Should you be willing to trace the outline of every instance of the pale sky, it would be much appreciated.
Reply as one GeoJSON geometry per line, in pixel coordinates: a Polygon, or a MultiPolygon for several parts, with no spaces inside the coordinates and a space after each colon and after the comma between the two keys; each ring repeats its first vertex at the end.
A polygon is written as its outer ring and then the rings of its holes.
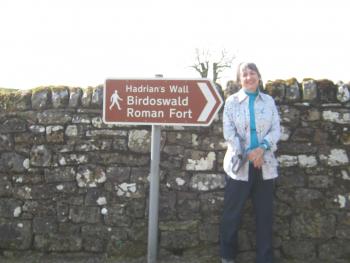
{"type": "Polygon", "coordinates": [[[195,48],[208,49],[213,53],[213,59],[223,49],[236,56],[232,69],[225,71],[221,83],[225,87],[227,79],[234,79],[237,63],[241,61],[255,62],[260,69],[264,81],[294,77],[301,81],[306,77],[331,79],[336,83],[339,79],[347,83],[350,79],[350,8],[347,0],[213,0],[54,0],[0,0],[0,87],[25,89],[48,85],[93,86],[104,83],[105,78],[152,78],[156,74],[162,74],[167,78],[198,78],[199,74],[189,67],[195,61],[195,48]]]}

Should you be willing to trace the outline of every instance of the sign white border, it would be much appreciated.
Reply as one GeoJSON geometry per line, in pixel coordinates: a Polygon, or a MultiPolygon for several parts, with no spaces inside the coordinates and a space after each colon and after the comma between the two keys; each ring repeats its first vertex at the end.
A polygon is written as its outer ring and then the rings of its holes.
{"type": "Polygon", "coordinates": [[[103,114],[103,123],[107,124],[126,125],[149,125],[172,126],[206,126],[204,127],[210,126],[219,111],[223,105],[223,100],[216,88],[216,86],[212,80],[207,78],[188,78],[184,79],[180,78],[107,78],[104,83],[103,88],[103,110],[102,108],[103,114]],[[151,122],[110,122],[105,120],[106,94],[106,81],[109,80],[138,80],[143,81],[141,80],[149,81],[147,80],[166,81],[176,80],[185,81],[209,81],[212,86],[214,90],[214,91],[219,99],[220,103],[219,105],[213,114],[211,120],[207,123],[173,123],[151,122]]]}

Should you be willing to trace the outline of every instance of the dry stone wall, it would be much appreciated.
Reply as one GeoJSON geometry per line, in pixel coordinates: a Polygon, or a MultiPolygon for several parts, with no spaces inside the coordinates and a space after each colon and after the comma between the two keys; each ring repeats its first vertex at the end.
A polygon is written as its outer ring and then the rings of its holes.
{"type": "MultiPolygon", "coordinates": [[[[0,94],[0,262],[55,262],[132,262],[137,257],[144,263],[147,249],[148,204],[150,152],[150,126],[136,126],[106,125],[102,121],[102,86],[92,88],[44,87],[31,90],[0,94]]],[[[299,84],[296,79],[271,81],[266,83],[265,90],[275,98],[280,112],[282,128],[282,136],[277,153],[280,177],[275,182],[274,250],[277,262],[287,263],[302,262],[350,262],[350,168],[349,164],[350,136],[350,105],[349,85],[342,83],[335,84],[330,81],[306,79],[299,84]]],[[[222,134],[222,117],[220,113],[210,127],[162,127],[160,203],[159,212],[159,244],[160,258],[181,260],[173,262],[218,262],[218,232],[222,208],[225,177],[222,167],[222,162],[226,147],[222,134]]],[[[253,262],[255,242],[253,207],[248,200],[243,217],[239,236],[240,252],[237,262],[253,262]]],[[[225,92],[227,96],[237,88],[232,84],[225,92]]]]}

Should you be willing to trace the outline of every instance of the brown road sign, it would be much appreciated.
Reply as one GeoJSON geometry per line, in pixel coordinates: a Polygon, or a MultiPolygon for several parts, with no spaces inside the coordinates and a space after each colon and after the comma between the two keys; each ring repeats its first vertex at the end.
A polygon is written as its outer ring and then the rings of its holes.
{"type": "Polygon", "coordinates": [[[168,125],[191,126],[208,126],[210,124],[223,103],[222,99],[212,82],[208,79],[106,79],[104,90],[103,118],[104,122],[113,124],[168,125]]]}

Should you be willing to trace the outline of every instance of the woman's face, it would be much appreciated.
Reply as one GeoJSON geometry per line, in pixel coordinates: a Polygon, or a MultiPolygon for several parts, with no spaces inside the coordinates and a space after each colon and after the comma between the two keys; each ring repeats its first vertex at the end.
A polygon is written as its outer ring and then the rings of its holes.
{"type": "Polygon", "coordinates": [[[256,91],[259,85],[259,77],[257,72],[246,67],[247,68],[241,68],[240,71],[240,79],[242,87],[243,87],[248,91],[256,92],[254,91],[256,91]]]}

